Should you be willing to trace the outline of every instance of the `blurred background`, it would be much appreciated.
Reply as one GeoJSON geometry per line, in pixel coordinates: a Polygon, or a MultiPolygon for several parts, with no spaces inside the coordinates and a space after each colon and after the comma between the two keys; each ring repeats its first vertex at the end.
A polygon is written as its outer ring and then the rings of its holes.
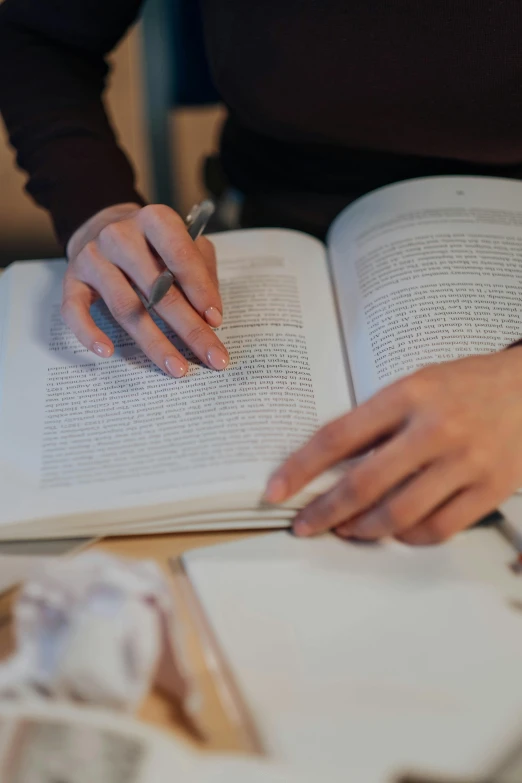
{"type": "MultiPolygon", "coordinates": [[[[170,180],[175,191],[169,199],[183,215],[203,196],[204,190],[201,181],[201,170],[204,159],[216,149],[220,128],[224,118],[224,108],[217,103],[206,101],[204,105],[174,105],[167,93],[172,88],[167,79],[161,85],[161,79],[167,75],[168,55],[162,61],[147,59],[146,54],[152,50],[162,56],[161,46],[150,47],[148,43],[161,17],[163,0],[149,0],[145,18],[123,40],[111,58],[113,68],[106,97],[110,114],[123,146],[133,162],[137,173],[138,188],[148,200],[164,200],[166,183],[157,182],[158,151],[165,167],[164,176],[170,180]],[[161,114],[167,112],[164,135],[160,127],[158,136],[157,119],[162,122],[161,114]],[[151,115],[155,112],[156,127],[151,127],[151,115]],[[168,145],[168,155],[163,154],[162,144],[168,145]]],[[[17,259],[55,257],[62,254],[53,236],[50,220],[45,212],[36,206],[24,191],[25,175],[16,169],[14,151],[9,147],[4,126],[0,121],[0,266],[17,259]]]]}

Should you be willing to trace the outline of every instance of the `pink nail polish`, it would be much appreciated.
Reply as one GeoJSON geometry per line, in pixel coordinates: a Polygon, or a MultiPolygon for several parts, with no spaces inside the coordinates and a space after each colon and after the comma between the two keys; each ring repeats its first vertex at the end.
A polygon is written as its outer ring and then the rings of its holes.
{"type": "Polygon", "coordinates": [[[217,370],[221,370],[225,369],[229,362],[229,358],[224,350],[217,346],[213,346],[208,350],[207,354],[207,358],[209,363],[213,368],[217,370]]]}
{"type": "Polygon", "coordinates": [[[169,374],[176,378],[180,378],[184,376],[187,372],[187,368],[180,359],[174,356],[169,356],[165,361],[165,366],[169,374]]]}
{"type": "Polygon", "coordinates": [[[212,306],[211,306],[204,313],[207,323],[213,327],[219,327],[222,322],[222,315],[218,309],[212,306]]]}
{"type": "Polygon", "coordinates": [[[95,341],[92,346],[92,350],[98,355],[105,358],[109,358],[113,353],[113,349],[108,345],[104,343],[95,341]]]}

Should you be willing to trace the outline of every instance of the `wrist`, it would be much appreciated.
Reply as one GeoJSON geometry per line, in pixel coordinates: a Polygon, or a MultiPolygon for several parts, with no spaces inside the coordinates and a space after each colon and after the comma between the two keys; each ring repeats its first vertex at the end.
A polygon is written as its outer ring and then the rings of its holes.
{"type": "Polygon", "coordinates": [[[105,226],[119,221],[129,217],[137,213],[143,206],[137,203],[130,202],[128,203],[115,204],[96,213],[76,229],[68,241],[66,248],[66,255],[68,260],[76,257],[86,244],[96,237],[105,226]]]}

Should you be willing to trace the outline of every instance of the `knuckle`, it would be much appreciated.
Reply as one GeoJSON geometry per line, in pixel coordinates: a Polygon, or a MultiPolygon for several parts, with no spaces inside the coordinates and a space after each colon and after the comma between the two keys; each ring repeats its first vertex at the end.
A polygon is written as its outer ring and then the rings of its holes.
{"type": "Polygon", "coordinates": [[[120,222],[114,222],[108,224],[101,229],[98,236],[101,244],[109,246],[119,242],[123,236],[122,223],[120,222]]]}
{"type": "Polygon", "coordinates": [[[189,345],[195,345],[200,344],[210,337],[214,336],[210,329],[202,324],[193,327],[189,330],[186,336],[186,340],[189,345]]]}
{"type": "Polygon", "coordinates": [[[143,345],[143,349],[146,354],[155,361],[157,360],[158,356],[162,356],[164,353],[164,340],[160,338],[151,339],[143,345]]]}
{"type": "Polygon", "coordinates": [[[436,415],[431,418],[427,426],[429,433],[435,435],[446,444],[450,446],[456,446],[461,443],[465,435],[462,423],[456,416],[450,416],[436,415]]]}
{"type": "Polygon", "coordinates": [[[87,260],[91,261],[98,257],[98,249],[95,240],[90,240],[83,248],[80,252],[78,256],[87,260]]]}
{"type": "Polygon", "coordinates": [[[417,377],[413,377],[406,380],[401,386],[399,390],[403,400],[409,405],[413,406],[417,406],[423,397],[423,391],[422,384],[417,377]]]}
{"type": "Polygon", "coordinates": [[[90,267],[98,259],[99,255],[95,241],[91,240],[82,248],[75,258],[69,263],[68,269],[84,269],[90,267]]]}
{"type": "Polygon", "coordinates": [[[140,211],[140,217],[149,222],[154,222],[161,217],[162,211],[162,205],[156,204],[149,204],[142,207],[140,211]]]}
{"type": "Polygon", "coordinates": [[[484,448],[476,446],[474,446],[467,449],[464,458],[467,465],[474,477],[489,474],[493,458],[491,452],[484,448]]]}
{"type": "Polygon", "coordinates": [[[182,225],[183,221],[177,213],[165,204],[151,204],[143,206],[140,213],[145,221],[152,225],[155,225],[159,223],[163,223],[168,220],[173,221],[179,221],[180,225],[182,225]]]}
{"type": "Polygon", "coordinates": [[[126,250],[131,250],[135,243],[135,234],[129,220],[123,220],[118,222],[107,225],[100,231],[99,238],[100,247],[110,250],[116,248],[126,250]]]}
{"type": "Polygon", "coordinates": [[[114,294],[107,303],[114,318],[119,322],[128,322],[136,317],[138,310],[138,303],[130,296],[125,291],[121,291],[114,294]]]}
{"type": "Polygon", "coordinates": [[[413,407],[417,406],[425,400],[429,391],[429,384],[425,375],[421,370],[413,375],[399,381],[396,387],[396,392],[405,403],[413,407]]]}

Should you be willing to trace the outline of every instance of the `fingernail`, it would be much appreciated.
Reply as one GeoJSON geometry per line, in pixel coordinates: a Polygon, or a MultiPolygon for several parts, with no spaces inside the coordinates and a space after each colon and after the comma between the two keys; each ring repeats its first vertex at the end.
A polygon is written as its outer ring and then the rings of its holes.
{"type": "Polygon", "coordinates": [[[213,368],[217,370],[221,370],[225,369],[229,362],[229,358],[227,353],[221,348],[217,346],[213,346],[208,350],[207,354],[207,358],[209,363],[213,368]]]}
{"type": "Polygon", "coordinates": [[[182,377],[187,373],[187,368],[179,358],[175,356],[169,356],[165,361],[165,365],[167,370],[173,377],[178,378],[182,377]]]}
{"type": "Polygon", "coordinates": [[[211,306],[204,313],[206,320],[208,324],[214,327],[219,327],[222,322],[222,315],[219,310],[215,307],[211,306]]]}
{"type": "Polygon", "coordinates": [[[100,342],[94,342],[92,346],[92,350],[101,357],[108,358],[112,355],[113,349],[108,345],[104,343],[100,342]]]}
{"type": "Polygon", "coordinates": [[[308,524],[305,520],[297,518],[293,524],[293,530],[296,535],[301,537],[306,536],[311,534],[311,530],[308,524]]]}
{"type": "Polygon", "coordinates": [[[284,479],[275,475],[274,477],[270,478],[267,484],[263,497],[263,501],[270,503],[278,503],[283,501],[287,495],[287,485],[284,479]]]}

